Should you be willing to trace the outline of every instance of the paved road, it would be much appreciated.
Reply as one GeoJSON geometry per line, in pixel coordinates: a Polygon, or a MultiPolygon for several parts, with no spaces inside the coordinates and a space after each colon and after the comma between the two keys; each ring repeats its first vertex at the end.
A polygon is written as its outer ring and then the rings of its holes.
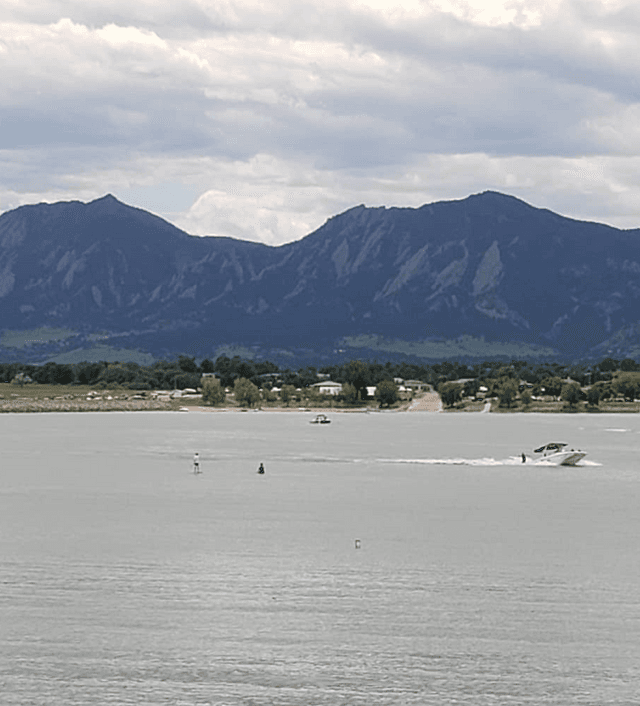
{"type": "Polygon", "coordinates": [[[409,407],[408,411],[417,411],[438,412],[442,411],[443,407],[441,399],[438,393],[432,392],[428,392],[424,396],[414,400],[409,407]]]}

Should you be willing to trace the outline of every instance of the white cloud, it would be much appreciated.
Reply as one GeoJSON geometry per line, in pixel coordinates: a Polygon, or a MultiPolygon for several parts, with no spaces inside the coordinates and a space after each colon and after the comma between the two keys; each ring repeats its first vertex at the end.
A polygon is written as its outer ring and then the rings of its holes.
{"type": "Polygon", "coordinates": [[[26,202],[58,198],[93,198],[109,191],[167,207],[160,213],[191,232],[249,238],[275,244],[304,235],[339,210],[358,203],[415,206],[437,198],[459,198],[487,188],[501,190],[569,215],[640,227],[640,214],[632,196],[638,180],[640,96],[638,91],[640,14],[637,4],[620,0],[286,0],[92,0],[6,0],[0,9],[0,211],[26,202]]]}

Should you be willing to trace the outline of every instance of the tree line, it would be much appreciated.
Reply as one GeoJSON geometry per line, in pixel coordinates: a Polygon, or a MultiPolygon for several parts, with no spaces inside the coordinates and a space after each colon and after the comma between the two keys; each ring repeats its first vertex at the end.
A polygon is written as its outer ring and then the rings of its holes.
{"type": "Polygon", "coordinates": [[[445,383],[462,380],[461,395],[474,395],[482,384],[490,388],[489,397],[498,387],[514,391],[513,383],[524,381],[537,388],[543,387],[551,394],[561,395],[563,381],[570,378],[580,386],[590,386],[611,381],[615,372],[640,372],[640,366],[635,360],[606,358],[598,363],[547,363],[533,364],[518,359],[510,362],[490,361],[474,364],[447,361],[432,364],[351,360],[343,363],[319,367],[309,366],[296,370],[284,369],[268,361],[253,361],[238,357],[219,356],[214,362],[208,359],[199,361],[189,356],[179,356],[174,360],[162,360],[146,366],[131,362],[125,363],[113,362],[61,364],[51,362],[40,365],[21,363],[0,363],[0,381],[10,382],[19,378],[41,384],[84,385],[99,387],[119,386],[138,390],[199,388],[204,373],[215,373],[223,388],[233,387],[236,380],[247,380],[257,387],[266,390],[274,387],[307,388],[324,378],[350,386],[357,400],[366,398],[366,388],[399,379],[425,382],[440,390],[445,383]]]}
{"type": "Polygon", "coordinates": [[[513,407],[518,399],[527,408],[537,396],[549,396],[562,401],[570,408],[574,408],[582,401],[595,408],[601,400],[620,397],[630,402],[640,398],[640,365],[631,359],[619,360],[608,358],[593,366],[548,366],[524,367],[520,364],[504,365],[485,372],[484,377],[474,377],[459,381],[442,381],[437,387],[444,405],[448,407],[459,405],[464,397],[476,397],[481,389],[485,398],[497,399],[501,407],[513,407]]]}

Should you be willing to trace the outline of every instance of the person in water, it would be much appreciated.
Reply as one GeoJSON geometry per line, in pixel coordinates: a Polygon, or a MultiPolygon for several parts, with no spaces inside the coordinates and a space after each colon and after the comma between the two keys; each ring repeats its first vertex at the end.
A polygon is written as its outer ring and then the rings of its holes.
{"type": "Polygon", "coordinates": [[[195,452],[193,459],[193,473],[195,474],[199,474],[200,472],[200,463],[199,456],[198,452],[195,452]]]}
{"type": "Polygon", "coordinates": [[[259,468],[257,472],[259,474],[265,474],[265,471],[263,463],[261,462],[259,466],[259,468]]]}
{"type": "Polygon", "coordinates": [[[522,459],[522,463],[526,463],[526,457],[525,453],[522,453],[521,455],[522,459]]]}

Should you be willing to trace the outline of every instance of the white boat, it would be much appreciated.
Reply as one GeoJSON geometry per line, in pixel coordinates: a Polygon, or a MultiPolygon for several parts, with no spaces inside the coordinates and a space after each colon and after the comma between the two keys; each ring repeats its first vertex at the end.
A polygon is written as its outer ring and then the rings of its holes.
{"type": "Polygon", "coordinates": [[[310,423],[315,424],[326,424],[330,423],[331,420],[323,414],[318,414],[315,419],[310,421],[310,423]]]}
{"type": "Polygon", "coordinates": [[[534,452],[537,456],[534,460],[541,460],[556,465],[574,466],[583,458],[588,454],[578,449],[569,448],[567,443],[552,442],[544,445],[534,450],[534,452]]]}

